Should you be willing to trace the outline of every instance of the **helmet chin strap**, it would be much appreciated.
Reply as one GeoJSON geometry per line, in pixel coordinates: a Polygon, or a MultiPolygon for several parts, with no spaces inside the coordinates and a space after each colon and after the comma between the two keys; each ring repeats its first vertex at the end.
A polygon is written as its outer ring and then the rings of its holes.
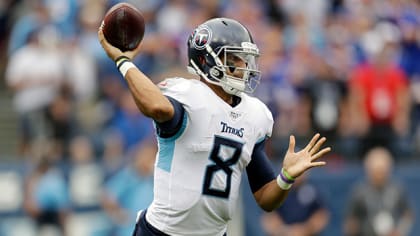
{"type": "Polygon", "coordinates": [[[240,91],[226,84],[221,84],[221,86],[226,93],[233,95],[239,95],[240,91]]]}
{"type": "Polygon", "coordinates": [[[222,87],[225,91],[226,92],[233,95],[237,95],[242,91],[244,91],[245,87],[245,86],[244,82],[236,80],[236,79],[229,78],[229,76],[225,76],[222,82],[221,83],[222,87]]]}

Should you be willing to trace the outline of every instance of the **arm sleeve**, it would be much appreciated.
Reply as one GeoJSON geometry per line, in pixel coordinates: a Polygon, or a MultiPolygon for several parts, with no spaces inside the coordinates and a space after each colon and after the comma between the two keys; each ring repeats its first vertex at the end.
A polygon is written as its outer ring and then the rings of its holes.
{"type": "Polygon", "coordinates": [[[161,123],[155,122],[156,126],[157,135],[162,138],[168,138],[174,135],[179,131],[182,126],[183,119],[185,111],[185,110],[181,103],[175,99],[171,97],[167,96],[167,97],[172,104],[174,108],[175,112],[174,117],[170,120],[161,123]]]}
{"type": "Polygon", "coordinates": [[[254,148],[251,161],[246,168],[248,179],[252,192],[254,193],[260,189],[264,185],[276,178],[274,170],[266,154],[264,149],[265,145],[265,139],[255,145],[254,148]]]}

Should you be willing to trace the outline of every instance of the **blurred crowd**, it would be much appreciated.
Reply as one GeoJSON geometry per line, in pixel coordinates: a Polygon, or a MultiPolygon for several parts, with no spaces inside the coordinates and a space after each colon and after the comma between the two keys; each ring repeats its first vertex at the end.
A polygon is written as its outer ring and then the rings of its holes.
{"type": "MultiPolygon", "coordinates": [[[[417,0],[392,0],[380,1],[370,0],[290,1],[188,0],[139,0],[129,2],[141,9],[146,19],[146,34],[140,55],[135,62],[143,71],[157,82],[168,76],[188,76],[185,69],[186,61],[186,39],[194,27],[209,18],[223,16],[237,19],[249,28],[261,50],[260,65],[263,79],[255,95],[268,104],[273,113],[276,122],[273,142],[281,145],[272,145],[273,157],[281,156],[288,134],[295,133],[303,143],[313,132],[320,132],[328,137],[338,155],[348,158],[358,159],[371,147],[379,145],[387,147],[399,158],[414,157],[420,150],[419,122],[420,118],[420,47],[420,7],[417,0]]],[[[19,152],[25,156],[34,140],[55,140],[57,147],[57,155],[66,158],[70,140],[76,136],[104,137],[115,131],[120,134],[125,152],[152,133],[151,122],[140,115],[127,94],[126,86],[110,60],[105,55],[97,41],[97,29],[105,13],[118,0],[50,0],[18,1],[6,0],[0,6],[1,39],[0,44],[8,63],[4,69],[6,87],[13,92],[13,106],[19,117],[21,143],[19,152]]],[[[94,140],[100,144],[104,140],[94,140]]]]}
{"type": "MultiPolygon", "coordinates": [[[[381,146],[389,150],[395,162],[414,159],[420,154],[420,2],[416,0],[193,0],[126,0],[141,9],[146,21],[146,30],[141,52],[134,62],[146,74],[156,82],[168,77],[191,77],[186,70],[187,60],[186,39],[196,26],[212,17],[230,17],[238,20],[248,27],[260,49],[259,67],[262,72],[262,80],[255,94],[268,105],[274,116],[275,126],[269,149],[274,162],[281,159],[287,147],[289,134],[296,134],[298,145],[306,142],[316,131],[327,137],[335,160],[360,161],[374,147],[381,146]]],[[[29,164],[30,173],[25,188],[25,209],[41,222],[60,219],[66,212],[66,191],[83,195],[82,199],[98,198],[89,186],[104,185],[107,192],[101,200],[103,207],[116,224],[125,225],[124,219],[133,218],[133,212],[126,212],[122,209],[145,208],[150,200],[129,199],[127,192],[141,192],[150,188],[150,168],[147,163],[139,164],[139,174],[131,169],[137,158],[155,146],[152,121],[140,114],[113,62],[105,55],[97,39],[97,30],[107,10],[120,0],[1,0],[0,5],[0,78],[13,97],[13,107],[16,112],[20,138],[18,155],[29,164]],[[65,209],[58,216],[53,212],[40,212],[31,197],[45,203],[44,209],[65,209]],[[81,191],[79,184],[70,185],[72,178],[79,178],[75,183],[94,175],[81,191]],[[63,164],[71,169],[61,173],[57,167],[63,164]],[[53,197],[43,193],[52,191],[56,193],[53,197]]],[[[281,222],[285,219],[269,218],[274,222],[281,222]]],[[[148,163],[153,162],[153,158],[147,157],[148,163]]]]}

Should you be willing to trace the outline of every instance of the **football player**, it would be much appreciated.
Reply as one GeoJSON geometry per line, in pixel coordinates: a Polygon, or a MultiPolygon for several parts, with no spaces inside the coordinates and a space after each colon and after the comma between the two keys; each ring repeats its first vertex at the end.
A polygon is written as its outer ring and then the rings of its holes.
{"type": "Polygon", "coordinates": [[[237,21],[225,18],[215,18],[205,22],[196,28],[188,40],[189,71],[198,75],[200,79],[168,78],[157,86],[130,61],[140,52],[139,47],[132,51],[122,52],[108,43],[103,35],[101,27],[98,32],[100,42],[108,56],[113,59],[126,81],[140,111],[154,120],[155,124],[159,148],[154,172],[154,200],[147,210],[140,211],[134,235],[138,236],[149,235],[226,235],[227,223],[231,218],[239,195],[239,189],[242,173],[246,171],[255,200],[265,211],[270,211],[278,207],[284,200],[295,179],[310,168],[327,164],[317,159],[330,151],[330,147],[320,148],[326,140],[317,133],[303,150],[295,152],[295,137],[291,136],[288,150],[284,158],[281,172],[276,176],[264,150],[265,141],[272,134],[273,120],[272,114],[262,102],[248,94],[253,92],[260,79],[260,72],[257,66],[258,48],[254,43],[249,31],[237,21]]]}

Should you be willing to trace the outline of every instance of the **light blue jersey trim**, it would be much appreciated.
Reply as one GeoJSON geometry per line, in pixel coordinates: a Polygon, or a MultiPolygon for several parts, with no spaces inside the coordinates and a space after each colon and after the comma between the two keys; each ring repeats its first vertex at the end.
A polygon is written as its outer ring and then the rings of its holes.
{"type": "Polygon", "coordinates": [[[158,137],[159,149],[159,155],[158,160],[157,167],[167,172],[170,172],[173,158],[174,154],[175,144],[176,139],[178,139],[183,133],[187,125],[188,116],[186,111],[183,117],[182,125],[181,127],[177,133],[171,137],[167,138],[158,137]]]}

